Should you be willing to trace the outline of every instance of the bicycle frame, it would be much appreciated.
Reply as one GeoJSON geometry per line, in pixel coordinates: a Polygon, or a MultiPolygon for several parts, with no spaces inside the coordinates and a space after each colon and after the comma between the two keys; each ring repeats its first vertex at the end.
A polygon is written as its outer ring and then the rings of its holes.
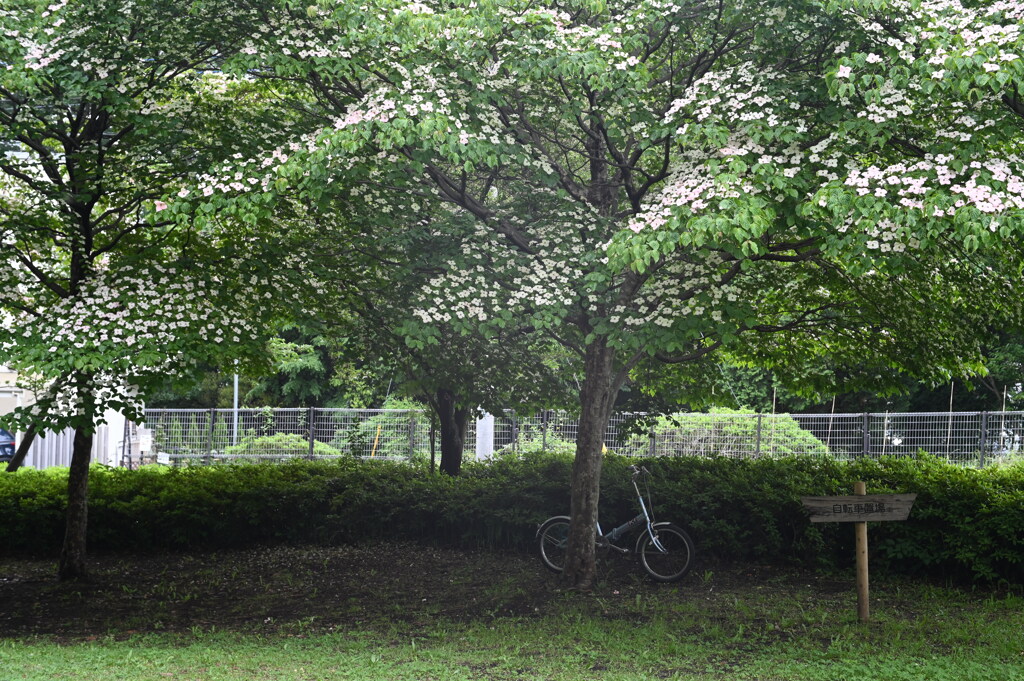
{"type": "Polygon", "coordinates": [[[624,554],[629,552],[628,548],[617,546],[613,542],[642,524],[645,524],[645,531],[650,537],[655,547],[662,553],[668,553],[653,530],[654,522],[637,484],[636,479],[644,469],[634,467],[636,471],[631,481],[634,487],[641,510],[640,514],[623,524],[611,530],[608,534],[604,534],[599,521],[596,526],[598,541],[602,546],[606,546],[624,554]]]}

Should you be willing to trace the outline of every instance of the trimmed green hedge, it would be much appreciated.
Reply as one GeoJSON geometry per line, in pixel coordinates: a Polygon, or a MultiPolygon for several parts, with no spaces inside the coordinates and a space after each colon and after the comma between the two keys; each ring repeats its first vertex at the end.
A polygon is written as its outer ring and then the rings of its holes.
{"type": "MultiPolygon", "coordinates": [[[[269,543],[347,543],[386,538],[407,538],[457,546],[532,549],[535,527],[548,516],[568,511],[569,456],[535,454],[483,464],[467,464],[460,478],[433,475],[418,465],[353,460],[167,469],[153,466],[136,471],[94,467],[91,480],[89,538],[92,550],[122,551],[173,550],[237,547],[269,543]]],[[[853,562],[853,528],[847,524],[810,524],[798,499],[805,495],[850,494],[854,480],[866,480],[869,493],[918,493],[918,498],[909,521],[871,524],[870,535],[872,569],[977,581],[1024,583],[1024,465],[975,470],[953,466],[924,455],[914,459],[861,460],[848,465],[824,459],[742,460],[719,458],[665,458],[642,461],[654,472],[651,484],[657,516],[689,528],[703,556],[723,561],[788,563],[820,568],[846,567],[853,562]]],[[[54,555],[62,535],[66,469],[0,474],[0,545],[19,553],[54,555]]],[[[635,510],[627,467],[636,460],[608,455],[603,471],[602,518],[606,529],[633,516],[635,510]]]]}

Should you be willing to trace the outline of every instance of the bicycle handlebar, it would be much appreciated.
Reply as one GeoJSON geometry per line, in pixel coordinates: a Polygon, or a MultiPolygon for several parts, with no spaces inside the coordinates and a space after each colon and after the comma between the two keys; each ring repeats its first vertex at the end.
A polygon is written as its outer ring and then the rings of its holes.
{"type": "Polygon", "coordinates": [[[629,466],[629,467],[632,472],[632,479],[635,480],[642,475],[645,476],[650,476],[650,471],[644,466],[638,466],[634,464],[629,466]]]}

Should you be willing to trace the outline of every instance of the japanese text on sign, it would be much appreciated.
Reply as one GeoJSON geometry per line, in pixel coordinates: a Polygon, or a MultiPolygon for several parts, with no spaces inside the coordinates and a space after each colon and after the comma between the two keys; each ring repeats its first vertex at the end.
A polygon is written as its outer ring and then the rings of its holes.
{"type": "Polygon", "coordinates": [[[818,497],[802,497],[801,500],[808,512],[812,522],[855,522],[898,521],[907,519],[917,494],[908,494],[888,495],[878,494],[876,495],[861,495],[818,497]]]}
{"type": "Polygon", "coordinates": [[[891,512],[892,509],[887,507],[885,502],[867,502],[869,503],[846,504],[833,504],[833,513],[854,514],[870,514],[891,512]]]}

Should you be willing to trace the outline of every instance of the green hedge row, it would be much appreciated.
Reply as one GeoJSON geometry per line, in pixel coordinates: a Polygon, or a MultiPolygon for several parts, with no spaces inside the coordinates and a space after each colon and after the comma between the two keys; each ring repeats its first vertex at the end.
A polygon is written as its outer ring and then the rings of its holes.
{"type": "MultiPolygon", "coordinates": [[[[550,515],[567,512],[571,459],[565,456],[537,454],[466,466],[460,478],[432,475],[422,467],[352,460],[171,469],[152,467],[137,471],[94,467],[90,483],[90,549],[110,551],[181,550],[234,547],[271,543],[347,543],[386,538],[408,538],[456,546],[531,549],[536,525],[550,515]]],[[[910,521],[871,524],[870,535],[872,569],[940,576],[951,579],[1024,583],[1024,465],[979,470],[956,467],[925,456],[916,459],[861,460],[849,465],[823,459],[748,460],[681,458],[644,460],[653,473],[650,484],[657,516],[689,528],[703,556],[724,561],[790,563],[819,568],[845,567],[853,561],[853,530],[849,524],[810,524],[798,499],[804,495],[850,494],[854,480],[866,480],[869,493],[918,493],[910,521]]],[[[0,477],[0,545],[20,554],[53,555],[60,546],[65,500],[66,470],[24,471],[0,477]]],[[[602,517],[607,529],[636,513],[627,468],[634,460],[607,456],[602,477],[602,517]]]]}

